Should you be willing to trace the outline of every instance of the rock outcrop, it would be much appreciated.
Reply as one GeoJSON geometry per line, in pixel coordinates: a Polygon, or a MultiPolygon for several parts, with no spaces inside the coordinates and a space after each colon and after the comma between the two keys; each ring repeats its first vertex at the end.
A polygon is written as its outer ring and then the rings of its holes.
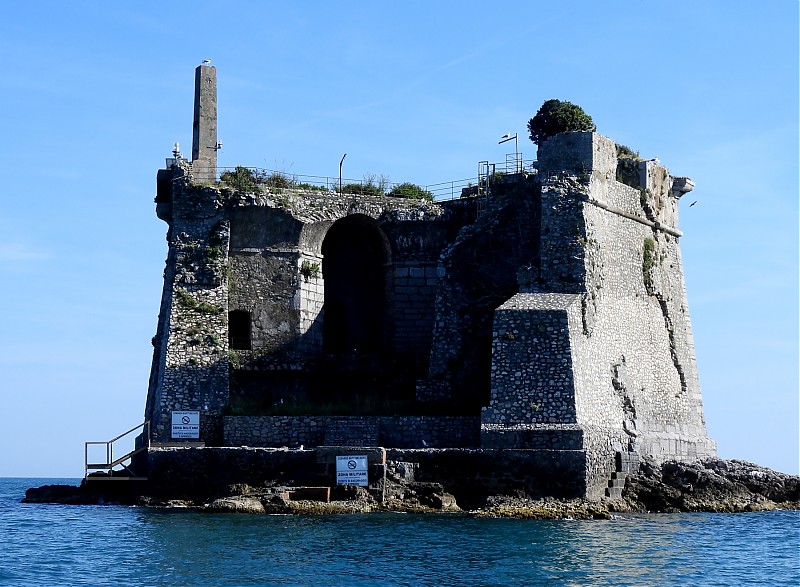
{"type": "Polygon", "coordinates": [[[660,468],[651,461],[645,461],[641,464],[639,473],[629,478],[623,493],[623,497],[633,510],[658,512],[703,511],[733,512],[778,509],[800,509],[800,478],[743,461],[735,460],[709,459],[692,463],[665,462],[660,468]]]}
{"type": "MultiPolygon", "coordinates": [[[[744,461],[711,459],[692,463],[669,461],[660,466],[651,460],[643,460],[638,472],[629,476],[620,499],[587,500],[581,499],[532,498],[521,491],[511,495],[490,496],[479,506],[466,513],[484,517],[509,517],[539,519],[603,519],[619,512],[737,512],[800,509],[800,477],[782,473],[744,461]]],[[[463,511],[452,494],[441,483],[429,482],[421,483],[392,474],[384,499],[381,503],[363,487],[308,487],[300,488],[280,487],[268,482],[259,488],[242,484],[230,486],[223,493],[189,500],[147,496],[146,491],[119,491],[119,484],[109,482],[105,487],[116,488],[113,492],[89,487],[85,482],[80,486],[52,485],[29,489],[23,501],[29,503],[92,504],[134,504],[147,507],[187,507],[203,511],[260,514],[310,514],[317,515],[382,511],[425,513],[463,511]]]]}

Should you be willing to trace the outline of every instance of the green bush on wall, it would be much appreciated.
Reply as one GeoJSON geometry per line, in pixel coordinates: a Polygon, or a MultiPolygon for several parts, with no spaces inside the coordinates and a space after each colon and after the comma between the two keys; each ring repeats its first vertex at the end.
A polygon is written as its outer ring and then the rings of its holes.
{"type": "Polygon", "coordinates": [[[256,191],[259,180],[257,174],[247,167],[238,166],[232,171],[225,171],[220,174],[220,182],[225,183],[237,190],[242,191],[256,191]]]}
{"type": "Polygon", "coordinates": [[[379,186],[369,182],[365,183],[350,183],[343,186],[342,192],[348,194],[354,194],[379,197],[385,195],[383,190],[379,186]]]}
{"type": "Polygon", "coordinates": [[[592,132],[596,130],[596,126],[591,117],[580,107],[570,102],[553,99],[544,102],[534,117],[529,120],[528,125],[531,140],[538,145],[547,138],[564,132],[577,131],[585,131],[592,132]]]}
{"type": "Polygon", "coordinates": [[[412,199],[430,201],[434,199],[432,193],[418,185],[408,182],[407,182],[396,185],[387,195],[393,197],[412,199]]]}

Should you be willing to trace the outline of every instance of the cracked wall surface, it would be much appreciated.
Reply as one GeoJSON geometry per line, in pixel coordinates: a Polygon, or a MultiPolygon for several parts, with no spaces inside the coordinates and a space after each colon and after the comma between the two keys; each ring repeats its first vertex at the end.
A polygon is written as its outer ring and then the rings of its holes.
{"type": "Polygon", "coordinates": [[[506,446],[524,437],[534,446],[536,435],[573,423],[583,431],[583,446],[593,454],[587,466],[587,485],[596,486],[607,477],[611,455],[619,451],[633,451],[660,459],[688,459],[715,454],[715,444],[707,437],[676,229],[678,199],[672,190],[673,179],[665,168],[654,162],[634,163],[642,183],[636,187],[617,181],[615,143],[600,135],[587,133],[577,136],[559,135],[540,147],[542,226],[540,266],[521,272],[520,292],[495,312],[493,339],[493,373],[491,402],[483,413],[484,441],[506,446]],[[554,333],[544,341],[530,336],[546,323],[554,333]],[[564,401],[572,402],[571,411],[558,408],[564,401]],[[542,411],[530,412],[529,405],[543,405],[542,411]],[[528,382],[530,372],[539,373],[534,384],[528,382]],[[552,352],[541,352],[549,344],[552,352]]]}

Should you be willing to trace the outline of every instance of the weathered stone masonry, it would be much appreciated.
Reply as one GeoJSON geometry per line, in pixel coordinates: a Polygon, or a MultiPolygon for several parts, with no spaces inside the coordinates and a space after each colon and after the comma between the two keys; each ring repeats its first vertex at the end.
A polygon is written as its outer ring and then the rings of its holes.
{"type": "Polygon", "coordinates": [[[596,133],[564,133],[541,143],[536,170],[492,179],[480,213],[476,196],[440,203],[258,186],[245,191],[217,183],[208,171],[216,160],[216,106],[216,74],[210,66],[199,67],[198,87],[208,90],[197,99],[196,109],[215,109],[194,118],[214,129],[195,133],[208,143],[194,150],[194,161],[174,160],[158,176],[157,213],[169,225],[167,262],[146,411],[155,443],[170,443],[170,414],[176,410],[199,410],[201,417],[200,441],[208,446],[305,447],[338,444],[379,444],[400,450],[424,468],[422,448],[527,452],[536,469],[558,461],[559,487],[597,498],[619,463],[650,454],[659,460],[713,456],[716,448],[706,432],[679,248],[678,200],[692,185],[690,179],[673,177],[657,162],[619,158],[614,141],[596,133]]]}

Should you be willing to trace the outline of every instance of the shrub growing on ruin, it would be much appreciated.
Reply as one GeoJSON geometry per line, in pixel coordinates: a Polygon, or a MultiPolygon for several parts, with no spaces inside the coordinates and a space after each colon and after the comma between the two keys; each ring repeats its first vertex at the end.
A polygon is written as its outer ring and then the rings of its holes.
{"type": "Polygon", "coordinates": [[[632,159],[638,161],[643,160],[638,151],[635,151],[629,147],[625,145],[617,143],[616,145],[617,157],[620,158],[632,159]]]}
{"type": "Polygon", "coordinates": [[[534,117],[529,120],[528,125],[531,140],[538,145],[547,138],[564,132],[577,131],[587,131],[592,132],[597,129],[591,117],[580,107],[570,102],[553,99],[544,102],[534,117]]]}
{"type": "Polygon", "coordinates": [[[387,195],[393,197],[412,199],[417,200],[432,201],[434,198],[432,193],[418,185],[408,182],[395,185],[387,195]]]}
{"type": "Polygon", "coordinates": [[[241,166],[237,166],[233,171],[225,171],[220,174],[220,182],[227,184],[239,191],[256,191],[259,180],[257,174],[249,168],[241,166]]]}
{"type": "Polygon", "coordinates": [[[372,196],[382,196],[386,193],[378,186],[370,182],[365,183],[350,183],[343,186],[342,193],[372,196]]]}
{"type": "Polygon", "coordinates": [[[269,187],[280,188],[289,188],[293,187],[295,183],[294,179],[279,171],[274,171],[264,179],[264,184],[269,187]]]}

